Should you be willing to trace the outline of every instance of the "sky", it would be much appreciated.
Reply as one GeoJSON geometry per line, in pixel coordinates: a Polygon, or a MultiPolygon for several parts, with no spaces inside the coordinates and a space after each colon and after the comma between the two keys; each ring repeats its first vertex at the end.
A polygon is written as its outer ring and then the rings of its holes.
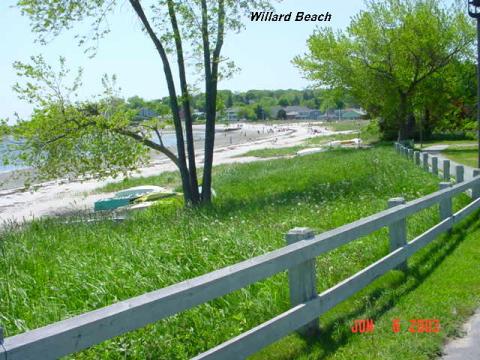
{"type": "MultiPolygon", "coordinates": [[[[78,27],[64,33],[46,45],[35,43],[35,35],[31,33],[29,19],[21,15],[13,0],[0,0],[0,118],[8,118],[12,123],[14,112],[25,118],[31,114],[32,108],[27,102],[18,99],[11,87],[19,80],[12,66],[13,61],[28,62],[30,56],[42,54],[49,64],[55,65],[60,55],[66,57],[68,67],[74,70],[81,66],[83,70],[83,85],[79,93],[83,99],[101,93],[101,78],[103,74],[116,74],[119,85],[122,89],[121,95],[126,98],[137,94],[146,99],[157,99],[168,95],[161,62],[152,43],[141,30],[140,24],[127,1],[121,2],[114,14],[110,15],[108,19],[112,32],[99,42],[97,55],[90,59],[84,52],[84,48],[78,47],[74,37],[79,31],[78,27]]],[[[345,29],[348,25],[351,17],[365,7],[362,0],[341,1],[337,0],[286,0],[275,4],[276,13],[301,12],[316,14],[330,12],[332,16],[331,22],[251,22],[249,18],[244,19],[245,28],[240,34],[227,34],[222,54],[233,60],[240,70],[233,78],[221,82],[218,88],[236,91],[245,91],[251,89],[302,89],[311,85],[291,62],[293,58],[306,52],[306,41],[316,27],[330,26],[335,29],[345,29]]]]}

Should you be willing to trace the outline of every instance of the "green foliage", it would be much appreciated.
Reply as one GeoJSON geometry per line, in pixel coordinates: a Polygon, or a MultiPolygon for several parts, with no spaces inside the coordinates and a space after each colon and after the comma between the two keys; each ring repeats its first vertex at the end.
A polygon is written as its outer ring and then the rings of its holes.
{"type": "MultiPolygon", "coordinates": [[[[434,78],[444,87],[452,87],[456,83],[445,76],[446,72],[456,71],[458,63],[468,63],[472,55],[472,43],[475,36],[474,28],[463,7],[456,3],[448,8],[433,0],[375,0],[367,2],[367,9],[354,17],[346,32],[335,32],[330,28],[317,29],[308,41],[308,54],[303,57],[296,57],[293,62],[301,68],[308,77],[319,85],[340,93],[347,93],[355,98],[372,116],[383,118],[380,126],[386,137],[393,137],[399,130],[402,137],[411,136],[413,129],[411,119],[416,109],[423,110],[426,105],[421,99],[433,100],[437,106],[439,85],[431,86],[434,78]]],[[[461,90],[459,96],[465,96],[461,90]]]]}
{"type": "MultiPolygon", "coordinates": [[[[212,1],[202,0],[193,2],[189,1],[162,0],[147,4],[138,0],[129,0],[129,8],[137,17],[146,36],[151,40],[162,63],[170,99],[169,103],[177,139],[177,156],[164,146],[156,127],[153,128],[160,141],[154,145],[149,136],[130,129],[115,129],[119,134],[127,136],[143,145],[159,150],[170,158],[178,168],[181,174],[183,191],[186,202],[190,203],[211,202],[211,174],[213,161],[214,133],[217,110],[222,110],[224,102],[217,98],[218,81],[235,73],[236,68],[233,63],[221,55],[226,32],[231,31],[239,31],[243,26],[243,16],[254,10],[272,10],[270,0],[254,0],[236,1],[224,0],[212,1]],[[186,77],[188,65],[202,72],[201,79],[205,86],[205,110],[206,114],[205,145],[202,195],[198,194],[194,140],[192,127],[193,117],[190,112],[190,87],[186,77]],[[178,92],[171,64],[174,59],[177,63],[179,88],[178,92]],[[185,125],[181,121],[181,109],[185,118],[185,125]],[[187,57],[184,50],[187,46],[189,53],[187,57]],[[183,137],[184,127],[186,144],[183,137]]],[[[46,2],[42,0],[18,0],[17,4],[23,14],[29,16],[32,30],[42,43],[46,43],[50,35],[55,36],[86,21],[92,21],[87,31],[88,35],[76,34],[80,39],[80,44],[88,43],[95,44],[89,48],[95,51],[100,39],[109,31],[109,18],[120,3],[116,1],[60,0],[46,2]]],[[[105,117],[112,116],[108,112],[105,117]]],[[[137,149],[142,148],[137,144],[137,149]]]]}
{"type": "MultiPolygon", "coordinates": [[[[70,222],[66,219],[36,221],[2,234],[0,265],[0,311],[2,324],[9,336],[172,284],[266,252],[284,246],[284,233],[296,226],[308,226],[320,233],[385,209],[387,198],[402,195],[410,200],[438,189],[438,180],[413,165],[410,161],[398,157],[389,147],[358,151],[342,150],[287,160],[214,167],[214,187],[218,195],[213,205],[200,211],[186,208],[154,208],[138,214],[133,219],[117,224],[105,220],[97,223],[70,222]]],[[[255,285],[112,340],[75,355],[75,359],[106,358],[114,359],[127,358],[185,359],[192,356],[255,326],[290,308],[286,274],[280,274],[255,285]]],[[[442,324],[451,324],[451,319],[459,320],[474,304],[470,291],[462,291],[463,297],[458,297],[457,288],[465,286],[464,279],[478,287],[478,270],[474,267],[452,262],[441,278],[441,293],[423,293],[414,270],[406,285],[407,289],[413,286],[411,295],[416,303],[400,309],[406,317],[420,307],[428,317],[442,316],[442,324]],[[447,306],[450,311],[437,313],[438,305],[447,306]],[[448,301],[438,301],[437,295],[445,299],[454,294],[448,301]],[[455,306],[461,313],[453,312],[450,306],[455,306]],[[458,277],[460,284],[453,282],[458,277]]],[[[324,336],[313,344],[316,352],[336,345],[343,326],[347,327],[352,316],[372,316],[382,318],[378,307],[389,303],[393,307],[406,294],[399,289],[401,279],[394,273],[383,278],[365,292],[333,310],[323,318],[324,336]],[[365,309],[365,303],[378,305],[365,309]],[[389,301],[393,295],[398,295],[393,302],[389,301]]],[[[388,253],[387,230],[384,229],[318,258],[317,263],[318,278],[317,288],[321,292],[388,253]]],[[[423,342],[416,342],[417,337],[408,334],[404,337],[391,339],[383,347],[387,360],[397,354],[387,345],[416,345],[415,350],[430,353],[438,348],[441,338],[425,336],[423,342]]],[[[294,358],[301,353],[303,340],[293,335],[263,354],[263,358],[271,358],[277,353],[294,358]]],[[[408,219],[410,239],[438,221],[437,209],[433,208],[408,219]]],[[[429,248],[426,254],[428,261],[414,268],[423,271],[436,255],[435,248],[429,248]]],[[[353,350],[344,342],[344,351],[353,350]]],[[[148,184],[153,179],[142,179],[148,184]]]]}
{"type": "Polygon", "coordinates": [[[250,156],[264,158],[276,157],[287,156],[291,156],[296,154],[300,150],[304,149],[306,147],[303,145],[298,145],[296,146],[276,148],[268,148],[255,150],[251,150],[239,156],[250,156]]]}
{"type": "Polygon", "coordinates": [[[19,161],[38,170],[35,176],[41,179],[69,175],[113,176],[133,170],[148,160],[149,149],[162,150],[150,140],[154,132],[165,126],[165,122],[156,118],[139,123],[135,121],[139,109],[145,102],[139,98],[133,99],[126,103],[123,99],[119,98],[114,76],[110,78],[106,76],[102,79],[105,93],[91,101],[78,101],[76,93],[81,85],[80,70],[69,85],[70,76],[65,64],[65,59],[61,58],[58,72],[47,64],[41,56],[31,58],[32,64],[16,62],[14,66],[19,76],[25,79],[22,83],[17,83],[14,88],[21,98],[33,104],[35,108],[31,118],[27,120],[18,119],[17,123],[8,129],[8,134],[14,137],[17,141],[11,144],[9,151],[5,153],[4,161],[19,161]]]}

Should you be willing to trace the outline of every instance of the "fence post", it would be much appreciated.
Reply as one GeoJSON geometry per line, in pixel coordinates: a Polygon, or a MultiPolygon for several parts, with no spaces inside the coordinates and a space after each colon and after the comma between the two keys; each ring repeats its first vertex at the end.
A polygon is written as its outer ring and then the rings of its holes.
{"type": "Polygon", "coordinates": [[[428,153],[423,153],[423,166],[424,170],[428,172],[429,170],[428,155],[429,157],[428,153]]]}
{"type": "MultiPolygon", "coordinates": [[[[316,297],[317,296],[316,285],[316,279],[315,258],[306,261],[288,270],[291,306],[293,307],[301,303],[303,303],[316,297]]],[[[314,231],[308,228],[301,228],[297,227],[289,231],[286,235],[286,241],[288,245],[304,240],[310,240],[314,239],[314,231]]],[[[307,336],[312,336],[318,333],[319,329],[318,320],[314,320],[301,328],[297,331],[302,335],[307,336]]]]}
{"type": "MultiPolygon", "coordinates": [[[[3,346],[4,342],[4,330],[2,326],[0,326],[0,346],[4,347],[3,346]]],[[[7,359],[7,355],[5,353],[5,359],[7,359]]]]}
{"type": "Polygon", "coordinates": [[[408,157],[409,159],[413,159],[413,149],[409,149],[408,152],[408,157]]]}
{"type": "MultiPolygon", "coordinates": [[[[440,201],[439,204],[440,220],[442,221],[451,216],[452,214],[452,198],[450,197],[440,201]]],[[[440,185],[440,190],[446,189],[450,187],[451,186],[451,182],[441,182],[440,185]]]]}
{"type": "Polygon", "coordinates": [[[444,161],[443,159],[443,171],[444,179],[446,182],[450,181],[450,160],[445,159],[444,161]]]}
{"type": "Polygon", "coordinates": [[[456,183],[460,183],[464,181],[464,166],[460,165],[457,165],[455,169],[456,173],[455,178],[456,176],[456,183]]]}
{"type": "Polygon", "coordinates": [[[438,175],[438,157],[432,157],[432,174],[439,176],[438,175]]]}
{"type": "MultiPolygon", "coordinates": [[[[480,184],[479,184],[472,187],[472,199],[475,200],[479,198],[480,196],[480,184]]],[[[479,176],[480,174],[480,170],[478,169],[474,169],[473,172],[473,176],[474,178],[479,176]]]]}
{"type": "Polygon", "coordinates": [[[414,153],[415,163],[416,165],[420,165],[421,161],[420,163],[420,151],[415,151],[414,153]]]}
{"type": "MultiPolygon", "coordinates": [[[[390,251],[391,252],[407,244],[407,227],[406,218],[402,218],[396,222],[389,225],[390,251]]],[[[402,196],[397,198],[392,198],[388,200],[388,209],[399,205],[405,204],[405,200],[402,196]]],[[[407,263],[406,261],[398,265],[397,269],[402,270],[407,270],[407,263]]]]}

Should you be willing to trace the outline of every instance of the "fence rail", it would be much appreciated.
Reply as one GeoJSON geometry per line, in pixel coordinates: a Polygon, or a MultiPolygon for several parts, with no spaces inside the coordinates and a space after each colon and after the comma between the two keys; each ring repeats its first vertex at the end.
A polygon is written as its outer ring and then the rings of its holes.
{"type": "MultiPolygon", "coordinates": [[[[292,308],[268,321],[194,358],[197,359],[242,359],[296,330],[308,335],[318,327],[318,317],[325,312],[354,294],[388,271],[396,268],[403,269],[407,259],[474,211],[480,208],[480,176],[471,180],[455,184],[441,183],[439,191],[406,203],[402,198],[391,199],[388,209],[315,236],[310,229],[297,228],[286,234],[289,245],[268,253],[162,289],[148,293],[30,331],[4,339],[0,352],[10,360],[23,359],[53,359],[79,351],[114,337],[139,328],[217,298],[288,269],[292,308]],[[389,227],[391,253],[319,295],[315,288],[315,269],[314,262],[316,257],[387,226],[389,227]],[[439,203],[441,222],[411,241],[406,241],[406,218],[411,215],[439,203]],[[452,197],[471,189],[473,202],[452,215],[452,197]]],[[[396,150],[420,166],[420,154],[404,147],[400,144],[395,144],[396,150]]]]}

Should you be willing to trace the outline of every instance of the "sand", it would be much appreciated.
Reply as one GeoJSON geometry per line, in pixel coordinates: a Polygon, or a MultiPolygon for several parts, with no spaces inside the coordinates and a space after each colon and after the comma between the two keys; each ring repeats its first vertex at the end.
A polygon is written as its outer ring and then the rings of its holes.
{"type": "MultiPolygon", "coordinates": [[[[9,189],[0,190],[0,223],[21,222],[48,216],[56,216],[83,211],[92,212],[94,201],[111,196],[111,194],[94,194],[94,190],[108,183],[123,180],[119,177],[115,179],[109,178],[100,180],[96,179],[81,181],[70,181],[66,179],[60,179],[40,184],[33,190],[23,191],[18,181],[11,181],[9,189]]],[[[214,155],[214,165],[230,163],[238,163],[267,160],[248,156],[240,156],[251,150],[292,146],[302,143],[305,139],[315,136],[322,136],[334,134],[334,132],[328,130],[320,122],[306,123],[272,125],[245,123],[230,125],[229,128],[239,126],[240,130],[232,131],[226,131],[227,127],[223,125],[217,125],[216,144],[214,155]]],[[[175,166],[170,160],[163,156],[154,156],[149,166],[141,169],[129,176],[133,177],[157,175],[163,172],[176,170],[175,166]]],[[[203,166],[203,143],[197,142],[197,166],[203,166]]],[[[197,130],[201,130],[202,126],[196,126],[197,130]]]]}

